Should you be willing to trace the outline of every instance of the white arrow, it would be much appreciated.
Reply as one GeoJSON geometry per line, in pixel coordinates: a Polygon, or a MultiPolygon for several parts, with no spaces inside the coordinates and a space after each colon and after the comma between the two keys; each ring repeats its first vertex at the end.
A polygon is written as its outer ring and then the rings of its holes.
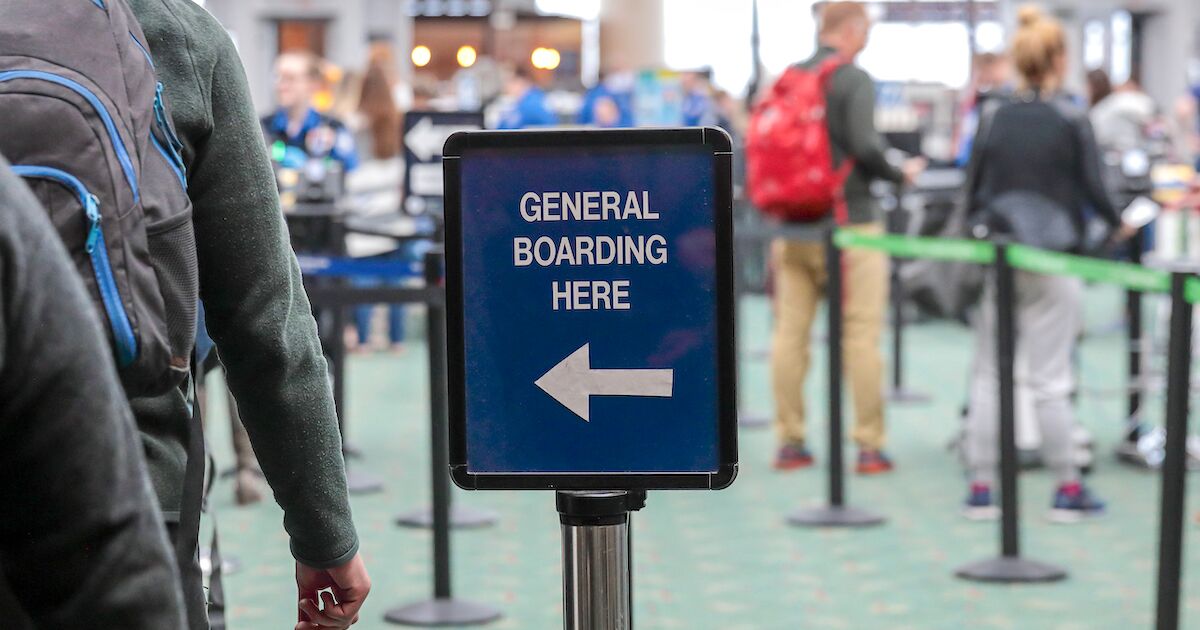
{"type": "Polygon", "coordinates": [[[553,398],[585,421],[589,421],[590,396],[602,396],[672,397],[673,388],[673,369],[591,369],[589,344],[585,344],[544,374],[535,384],[553,398]]]}
{"type": "Polygon", "coordinates": [[[457,128],[442,126],[435,126],[431,118],[425,116],[405,135],[405,144],[421,161],[428,162],[435,156],[440,155],[442,147],[446,139],[457,128]]]}

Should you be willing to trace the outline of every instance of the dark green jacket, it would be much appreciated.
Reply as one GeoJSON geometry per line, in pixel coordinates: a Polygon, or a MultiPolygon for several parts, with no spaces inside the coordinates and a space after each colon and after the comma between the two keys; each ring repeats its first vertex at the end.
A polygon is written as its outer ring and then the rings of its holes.
{"type": "MultiPolygon", "coordinates": [[[[854,159],[854,168],[844,185],[850,223],[860,224],[881,220],[881,210],[870,190],[870,183],[878,178],[900,184],[903,180],[903,174],[886,160],[884,151],[889,147],[875,127],[876,90],[874,82],[868,74],[851,62],[842,66],[833,75],[827,94],[827,123],[834,152],[835,163],[839,164],[846,158],[854,159]]],[[[836,53],[831,47],[821,47],[813,57],[801,64],[804,68],[812,68],[836,53]]]]}
{"type": "MultiPolygon", "coordinates": [[[[349,508],[340,439],[325,360],[280,209],[276,185],[237,51],[221,24],[191,0],[129,0],[147,38],[184,151],[196,235],[201,294],[209,330],[228,375],[228,381],[265,476],[285,514],[284,523],[296,559],[318,569],[341,564],[356,554],[358,543],[349,508]]],[[[167,517],[178,511],[186,456],[187,399],[182,391],[132,403],[145,442],[152,478],[167,517]]]]}
{"type": "Polygon", "coordinates": [[[5,447],[0,462],[0,615],[0,627],[10,630],[38,629],[107,628],[137,630],[177,630],[184,627],[179,582],[155,500],[147,481],[136,430],[94,307],[54,228],[32,195],[0,157],[0,443],[5,447]]]}

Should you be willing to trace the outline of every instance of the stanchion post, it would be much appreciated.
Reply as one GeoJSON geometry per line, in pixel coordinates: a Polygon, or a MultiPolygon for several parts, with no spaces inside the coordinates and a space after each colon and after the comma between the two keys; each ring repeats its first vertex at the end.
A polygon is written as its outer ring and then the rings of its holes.
{"type": "MultiPolygon", "coordinates": [[[[733,258],[735,267],[734,282],[734,310],[740,310],[742,303],[742,297],[747,294],[745,268],[751,257],[743,255],[744,249],[748,247],[748,239],[738,237],[737,226],[744,222],[738,221],[735,225],[735,236],[733,240],[735,251],[733,258]]],[[[766,415],[750,411],[746,408],[742,399],[743,390],[739,389],[738,422],[739,427],[747,429],[758,429],[765,428],[771,423],[766,415]]],[[[737,339],[744,340],[748,336],[739,334],[737,339]]],[[[745,319],[738,317],[739,322],[745,319]]],[[[736,351],[741,352],[740,346],[736,351]]]]}
{"type": "MultiPolygon", "coordinates": [[[[336,302],[329,306],[331,331],[326,344],[332,376],[333,399],[338,420],[346,471],[348,491],[352,494],[368,494],[380,492],[384,489],[383,480],[352,465],[352,459],[358,459],[362,457],[361,451],[350,444],[348,438],[345,401],[345,374],[346,352],[344,336],[346,324],[346,305],[336,302]]],[[[329,225],[329,233],[330,243],[328,251],[334,255],[344,255],[345,239],[345,225],[341,216],[336,215],[331,218],[329,225]]],[[[327,278],[330,284],[345,284],[346,278],[327,278]]]]}
{"type": "Polygon", "coordinates": [[[1171,307],[1167,378],[1166,411],[1166,437],[1165,456],[1162,467],[1161,511],[1157,587],[1156,630],[1177,630],[1180,626],[1180,611],[1187,466],[1187,441],[1191,371],[1192,329],[1192,306],[1186,301],[1185,290],[1190,273],[1174,272],[1171,283],[1171,307]]]}
{"type": "MultiPolygon", "coordinates": [[[[1142,391],[1142,355],[1143,333],[1142,302],[1141,292],[1130,289],[1126,291],[1126,301],[1128,392],[1126,421],[1128,426],[1124,442],[1118,449],[1118,455],[1122,461],[1147,467],[1151,463],[1139,448],[1139,442],[1143,434],[1143,425],[1141,419],[1142,391]]],[[[1139,229],[1130,241],[1130,259],[1133,264],[1141,264],[1144,235],[1144,229],[1139,229]]]]}
{"type": "MultiPolygon", "coordinates": [[[[450,528],[471,529],[487,527],[495,524],[498,518],[494,512],[453,504],[448,473],[448,421],[447,380],[448,376],[445,303],[427,304],[427,326],[428,360],[431,412],[431,475],[433,507],[414,509],[396,516],[395,522],[399,527],[434,529],[436,548],[438,500],[440,496],[448,513],[447,521],[450,528]]],[[[427,253],[424,260],[424,281],[427,287],[441,286],[445,251],[436,249],[427,253]]]]}
{"type": "MultiPolygon", "coordinates": [[[[431,447],[430,468],[432,492],[432,510],[431,515],[432,533],[434,590],[432,599],[387,611],[385,620],[395,624],[429,627],[484,624],[499,619],[502,613],[492,607],[470,601],[453,598],[450,556],[451,497],[449,471],[448,402],[446,340],[446,315],[444,301],[431,301],[427,306],[431,421],[431,447]]],[[[425,278],[430,287],[441,283],[444,252],[438,249],[428,253],[425,259],[425,278]]]]}
{"type": "Polygon", "coordinates": [[[843,368],[843,300],[842,254],[835,241],[836,227],[829,229],[825,242],[827,277],[826,297],[828,318],[829,410],[828,478],[828,504],[820,507],[802,509],[791,514],[787,519],[792,525],[808,527],[858,527],[882,524],[885,520],[883,516],[866,510],[846,505],[844,483],[845,470],[843,437],[842,390],[843,368]]]}
{"type": "MultiPolygon", "coordinates": [[[[901,404],[916,404],[928,402],[930,397],[923,393],[911,390],[904,386],[903,365],[904,346],[903,339],[905,324],[904,314],[905,294],[901,274],[902,259],[890,256],[890,299],[892,311],[892,386],[889,396],[889,401],[901,404]]],[[[889,232],[900,235],[903,231],[902,217],[903,204],[897,203],[888,216],[889,232]]]]}
{"type": "Polygon", "coordinates": [[[646,491],[560,492],[555,494],[562,534],[564,629],[569,630],[632,630],[632,570],[631,513],[645,506],[646,491]]]}
{"type": "Polygon", "coordinates": [[[998,378],[1001,517],[1001,555],[961,567],[955,572],[958,577],[969,580],[1006,583],[1058,581],[1065,578],[1068,574],[1060,567],[1020,557],[1018,497],[1018,465],[1015,441],[1015,357],[1017,332],[1015,318],[1015,274],[1008,261],[1006,243],[997,243],[994,268],[996,319],[996,347],[998,378]]]}

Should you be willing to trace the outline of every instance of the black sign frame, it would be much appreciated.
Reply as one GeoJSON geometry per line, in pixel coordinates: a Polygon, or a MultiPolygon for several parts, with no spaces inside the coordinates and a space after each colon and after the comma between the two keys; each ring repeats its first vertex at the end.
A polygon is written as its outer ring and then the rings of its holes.
{"type": "Polygon", "coordinates": [[[724,489],[733,483],[738,471],[735,312],[733,241],[732,141],[722,129],[708,127],[669,129],[563,130],[457,132],[448,138],[443,153],[446,242],[446,287],[448,337],[449,473],[458,487],[469,490],[617,490],[724,489]],[[702,146],[713,153],[716,308],[717,449],[718,469],[712,472],[672,473],[472,473],[467,470],[465,324],[464,320],[461,173],[461,157],[471,149],[620,148],[680,146],[702,146]]]}

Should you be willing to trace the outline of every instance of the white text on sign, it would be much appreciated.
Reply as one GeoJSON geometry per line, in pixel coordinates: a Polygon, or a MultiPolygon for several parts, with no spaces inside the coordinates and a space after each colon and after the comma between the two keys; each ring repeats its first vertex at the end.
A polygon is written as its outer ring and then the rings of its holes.
{"type": "MultiPolygon", "coordinates": [[[[513,239],[513,263],[515,267],[584,267],[647,265],[662,265],[668,261],[668,242],[661,234],[635,235],[626,233],[613,235],[537,236],[518,236],[513,239]]],[[[661,216],[651,208],[648,191],[578,191],[574,192],[527,192],[521,198],[519,212],[525,223],[657,221],[661,216]]],[[[630,279],[607,279],[552,281],[550,289],[553,310],[575,311],[588,310],[630,310],[630,279]]]]}

